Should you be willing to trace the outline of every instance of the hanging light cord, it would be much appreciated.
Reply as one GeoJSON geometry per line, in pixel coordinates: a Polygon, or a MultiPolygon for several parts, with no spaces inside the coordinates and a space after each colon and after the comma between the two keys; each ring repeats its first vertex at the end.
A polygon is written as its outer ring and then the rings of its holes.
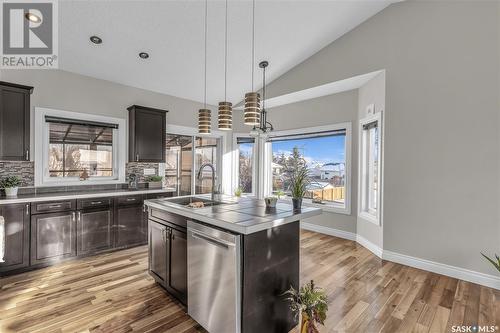
{"type": "Polygon", "coordinates": [[[228,35],[227,31],[228,21],[228,0],[226,0],[225,3],[225,56],[224,61],[225,63],[224,76],[225,83],[224,88],[225,86],[224,93],[224,101],[227,101],[227,49],[228,35]]]}
{"type": "Polygon", "coordinates": [[[207,95],[207,27],[208,7],[208,0],[205,0],[205,12],[204,33],[204,109],[208,108],[207,107],[206,105],[207,95]]]}
{"type": "Polygon", "coordinates": [[[252,12],[252,57],[251,72],[251,76],[252,88],[251,90],[253,93],[254,89],[254,72],[255,52],[255,0],[253,0],[253,2],[252,7],[253,5],[252,12]]]}

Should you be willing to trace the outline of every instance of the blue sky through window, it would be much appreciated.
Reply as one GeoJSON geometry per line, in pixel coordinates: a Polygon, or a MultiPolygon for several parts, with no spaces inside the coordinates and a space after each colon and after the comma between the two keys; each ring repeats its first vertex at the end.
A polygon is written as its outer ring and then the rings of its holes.
{"type": "Polygon", "coordinates": [[[294,147],[298,147],[300,152],[302,153],[309,165],[314,165],[318,164],[322,165],[328,163],[345,163],[345,135],[338,135],[336,136],[300,139],[287,141],[278,141],[272,143],[272,147],[273,155],[284,153],[286,155],[290,155],[294,147]]]}

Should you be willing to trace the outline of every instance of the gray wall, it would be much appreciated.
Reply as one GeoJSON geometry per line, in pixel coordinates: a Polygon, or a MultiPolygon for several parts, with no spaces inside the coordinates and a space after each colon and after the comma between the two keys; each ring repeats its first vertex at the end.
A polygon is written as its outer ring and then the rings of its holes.
{"type": "MultiPolygon", "coordinates": [[[[354,233],[356,232],[356,213],[357,207],[356,203],[357,193],[357,128],[356,128],[358,112],[358,94],[357,90],[350,91],[273,108],[269,110],[269,120],[275,127],[276,131],[332,124],[346,122],[351,122],[353,127],[352,158],[351,174],[352,176],[352,186],[351,199],[352,205],[351,209],[352,213],[348,215],[326,212],[322,215],[305,220],[305,222],[316,224],[322,226],[354,233]]],[[[234,122],[236,132],[247,132],[251,129],[243,125],[242,115],[242,111],[236,111],[234,122]]]]}
{"type": "Polygon", "coordinates": [[[390,6],[302,63],[273,82],[267,91],[271,97],[386,68],[384,235],[384,249],[421,258],[491,274],[496,271],[480,257],[480,250],[489,253],[500,252],[499,171],[500,132],[499,111],[499,1],[405,1],[390,6]]]}
{"type": "MultiPolygon", "coordinates": [[[[385,72],[383,72],[358,89],[358,118],[361,119],[368,115],[366,111],[367,106],[371,104],[375,104],[375,112],[381,112],[384,116],[385,104],[385,98],[386,100],[385,91],[386,86],[385,77],[385,72]]],[[[379,247],[383,249],[383,220],[379,226],[360,217],[357,217],[357,234],[361,236],[379,247]]],[[[358,131],[358,137],[359,135],[359,120],[356,124],[358,131]]],[[[359,173],[359,166],[357,166],[356,173],[359,173]]],[[[382,221],[383,219],[383,211],[382,213],[382,221]]]]}

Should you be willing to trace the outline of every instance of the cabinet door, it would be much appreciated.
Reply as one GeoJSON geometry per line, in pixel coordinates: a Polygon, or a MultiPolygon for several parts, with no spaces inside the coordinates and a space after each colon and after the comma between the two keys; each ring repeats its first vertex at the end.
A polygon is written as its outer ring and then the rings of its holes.
{"type": "Polygon", "coordinates": [[[133,206],[123,206],[117,208],[115,217],[116,235],[116,247],[126,247],[145,243],[145,239],[144,235],[145,229],[143,215],[143,205],[135,205],[133,206]]]}
{"type": "Polygon", "coordinates": [[[33,215],[31,219],[31,264],[35,264],[56,261],[68,257],[76,256],[76,220],[74,212],[57,213],[33,215]]]}
{"type": "Polygon", "coordinates": [[[113,244],[112,233],[112,224],[113,226],[112,211],[110,209],[97,211],[77,211],[77,255],[92,253],[111,248],[113,244]]]}
{"type": "Polygon", "coordinates": [[[29,151],[30,105],[30,95],[29,90],[22,89],[14,87],[4,86],[0,84],[0,160],[29,160],[29,151]]]}
{"type": "Polygon", "coordinates": [[[187,301],[187,233],[174,229],[170,229],[169,249],[168,274],[168,287],[172,289],[177,295],[176,295],[185,305],[187,301]]]}
{"type": "Polygon", "coordinates": [[[149,269],[151,274],[155,279],[158,282],[164,286],[167,284],[167,228],[164,226],[158,223],[150,221],[149,224],[149,269]]]}
{"type": "Polygon", "coordinates": [[[130,157],[131,161],[142,162],[155,162],[159,163],[165,161],[166,129],[166,113],[161,111],[157,111],[142,109],[136,107],[131,123],[134,127],[133,136],[134,151],[132,152],[130,157]]]}
{"type": "Polygon", "coordinates": [[[4,235],[5,245],[3,255],[0,251],[0,264],[0,272],[4,272],[15,269],[29,266],[29,218],[30,214],[29,209],[29,204],[15,204],[13,205],[8,205],[0,206],[0,214],[4,219],[4,235]]]}

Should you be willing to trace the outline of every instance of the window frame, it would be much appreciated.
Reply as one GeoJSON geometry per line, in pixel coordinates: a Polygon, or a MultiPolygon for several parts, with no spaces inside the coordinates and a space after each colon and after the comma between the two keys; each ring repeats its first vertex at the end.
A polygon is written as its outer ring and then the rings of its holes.
{"type": "MultiPolygon", "coordinates": [[[[252,138],[248,133],[233,133],[233,169],[233,174],[232,176],[233,180],[232,184],[233,192],[239,187],[239,147],[237,141],[238,138],[252,138]]],[[[254,140],[252,152],[252,193],[243,193],[244,196],[251,197],[256,197],[257,189],[257,170],[258,138],[253,138],[254,140]]]]}
{"type": "Polygon", "coordinates": [[[219,144],[219,150],[216,156],[218,163],[216,174],[216,186],[220,184],[224,192],[226,192],[225,185],[225,180],[223,171],[226,167],[226,161],[224,158],[224,152],[226,151],[227,139],[224,132],[213,129],[211,134],[204,134],[200,135],[197,128],[177,125],[171,125],[167,124],[166,134],[176,135],[191,136],[193,140],[193,147],[192,151],[193,155],[192,162],[191,194],[192,195],[196,195],[196,180],[198,169],[196,169],[196,165],[195,150],[196,152],[195,141],[196,137],[208,137],[217,139],[219,144]]]}
{"type": "Polygon", "coordinates": [[[125,119],[119,118],[114,118],[105,116],[67,111],[45,108],[35,107],[35,129],[34,133],[35,149],[35,186],[61,186],[103,184],[112,184],[125,183],[125,167],[120,168],[121,165],[125,166],[127,150],[126,134],[127,128],[125,119]],[[49,116],[98,122],[113,123],[118,125],[118,129],[113,129],[113,144],[112,148],[113,164],[113,177],[92,177],[86,180],[80,180],[76,177],[50,177],[48,172],[49,132],[49,125],[45,120],[45,116],[49,116]]]}
{"type": "MultiPolygon", "coordinates": [[[[299,134],[302,135],[312,134],[319,132],[342,130],[346,130],[345,139],[345,202],[343,206],[333,203],[325,203],[321,204],[313,203],[311,199],[304,199],[303,204],[307,206],[322,208],[325,211],[347,215],[351,215],[351,196],[352,190],[351,186],[352,148],[352,122],[342,122],[329,125],[311,127],[288,130],[278,131],[272,132],[268,137],[295,135],[299,134]]],[[[259,171],[264,175],[264,196],[271,195],[272,193],[272,173],[271,169],[272,157],[272,142],[265,141],[264,163],[259,167],[264,169],[259,171]]],[[[282,198],[281,200],[292,202],[291,198],[282,198]]]]}
{"type": "Polygon", "coordinates": [[[383,204],[382,200],[383,186],[382,170],[383,170],[383,122],[382,112],[378,112],[367,116],[359,120],[358,143],[358,155],[359,153],[358,162],[358,217],[370,222],[378,226],[381,226],[383,204]],[[377,172],[378,188],[376,199],[377,205],[376,213],[370,212],[370,208],[366,206],[369,199],[369,182],[366,178],[370,176],[365,171],[368,166],[369,160],[366,144],[367,143],[366,136],[368,132],[362,128],[363,126],[377,121],[378,133],[378,153],[377,158],[378,168],[377,172]]]}

